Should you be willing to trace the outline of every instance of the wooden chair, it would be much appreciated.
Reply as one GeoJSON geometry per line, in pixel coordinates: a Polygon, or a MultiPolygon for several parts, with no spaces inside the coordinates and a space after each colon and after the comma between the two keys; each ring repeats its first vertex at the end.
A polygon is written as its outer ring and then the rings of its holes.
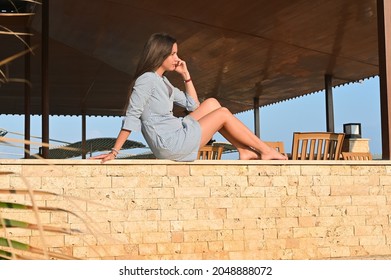
{"type": "Polygon", "coordinates": [[[220,160],[222,155],[223,149],[224,148],[220,146],[216,146],[206,145],[199,150],[198,153],[197,159],[202,160],[220,160]]]}
{"type": "Polygon", "coordinates": [[[293,138],[292,149],[292,160],[339,160],[341,155],[341,151],[343,143],[344,137],[344,133],[318,132],[294,132],[293,138]]]}
{"type": "Polygon", "coordinates": [[[284,147],[284,142],[280,141],[265,141],[266,144],[271,147],[275,149],[282,154],[285,154],[284,147]]]}
{"type": "Polygon", "coordinates": [[[368,152],[342,152],[342,158],[345,160],[372,160],[372,154],[368,152]]]}

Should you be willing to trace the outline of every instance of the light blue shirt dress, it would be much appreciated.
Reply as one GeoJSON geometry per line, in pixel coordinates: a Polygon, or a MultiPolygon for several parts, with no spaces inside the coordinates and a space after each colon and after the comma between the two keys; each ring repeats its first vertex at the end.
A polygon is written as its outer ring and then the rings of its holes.
{"type": "Polygon", "coordinates": [[[197,157],[201,136],[201,128],[199,123],[189,115],[183,118],[173,116],[173,107],[174,103],[185,108],[189,111],[193,111],[199,106],[191,96],[175,87],[170,83],[166,77],[162,77],[153,72],[148,72],[143,74],[136,80],[130,99],[129,105],[122,123],[122,129],[133,131],[138,131],[141,129],[143,135],[150,148],[155,156],[160,159],[168,159],[178,161],[194,161],[197,157]]]}

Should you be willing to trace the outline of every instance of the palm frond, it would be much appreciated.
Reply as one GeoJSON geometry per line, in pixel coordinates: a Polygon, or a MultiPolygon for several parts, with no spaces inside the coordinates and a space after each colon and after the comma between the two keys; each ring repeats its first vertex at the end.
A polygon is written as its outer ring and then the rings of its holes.
{"type": "MultiPolygon", "coordinates": [[[[0,208],[9,209],[28,210],[35,210],[34,204],[33,206],[29,205],[11,202],[8,202],[0,201],[0,208]]],[[[42,211],[54,211],[67,213],[76,216],[77,218],[81,218],[81,216],[69,210],[57,207],[47,207],[37,206],[36,209],[42,211]]]]}
{"type": "Polygon", "coordinates": [[[22,1],[31,3],[36,4],[37,4],[41,5],[42,3],[38,1],[32,0],[22,0],[22,1]]]}
{"type": "MultiPolygon", "coordinates": [[[[0,249],[4,251],[0,256],[0,259],[46,259],[50,258],[67,259],[74,259],[73,257],[60,254],[56,255],[50,251],[50,247],[46,246],[45,241],[45,236],[49,233],[56,233],[70,235],[77,235],[85,233],[78,229],[70,229],[58,226],[44,225],[39,220],[39,214],[43,212],[60,212],[75,216],[82,221],[85,226],[87,231],[96,237],[99,233],[99,229],[93,227],[88,223],[93,219],[85,214],[79,207],[79,204],[73,200],[78,200],[89,201],[85,199],[65,196],[57,194],[53,192],[38,190],[34,190],[30,187],[27,189],[10,189],[6,188],[0,189],[0,195],[29,195],[33,202],[35,196],[39,195],[54,196],[61,198],[67,198],[76,207],[72,207],[72,211],[63,208],[39,206],[32,203],[33,205],[0,200],[0,231],[3,231],[2,238],[0,245],[0,249]],[[38,232],[41,237],[41,244],[39,248],[31,247],[27,244],[20,242],[14,238],[10,238],[7,233],[14,228],[25,230],[34,230],[38,232]],[[37,223],[33,223],[25,220],[22,221],[3,217],[3,213],[2,209],[8,210],[4,213],[11,213],[14,211],[24,211],[35,214],[37,223]],[[78,214],[79,213],[85,215],[85,217],[78,214]]],[[[12,172],[1,171],[0,175],[9,175],[14,173],[12,172]]],[[[81,239],[84,236],[80,235],[81,239]]]]}
{"type": "MultiPolygon", "coordinates": [[[[21,221],[10,219],[2,219],[1,223],[0,224],[0,228],[4,227],[3,226],[4,224],[5,228],[18,228],[25,229],[38,230],[38,225],[32,223],[21,221]]],[[[80,230],[76,229],[69,229],[57,227],[43,225],[43,230],[48,232],[52,232],[69,234],[78,233],[82,233],[80,230]]]]}
{"type": "Polygon", "coordinates": [[[6,250],[5,248],[11,248],[13,252],[15,250],[19,251],[42,256],[46,253],[47,253],[50,258],[67,260],[65,259],[76,259],[74,258],[64,254],[53,252],[44,252],[46,251],[42,249],[37,247],[31,246],[28,244],[24,243],[14,240],[10,240],[6,238],[0,237],[0,247],[6,247],[1,250],[5,253],[2,255],[7,257],[11,255],[11,256],[15,255],[11,252],[6,250]]]}
{"type": "Polygon", "coordinates": [[[17,83],[23,83],[27,84],[31,89],[32,87],[32,85],[30,81],[26,79],[20,78],[9,78],[5,79],[0,79],[0,83],[8,83],[12,82],[17,83]]]}
{"type": "MultiPolygon", "coordinates": [[[[36,205],[35,195],[43,195],[60,196],[55,193],[51,192],[35,190],[25,181],[27,188],[24,190],[4,189],[0,189],[0,194],[11,195],[27,195],[30,199],[31,204],[16,203],[10,199],[0,200],[0,260],[23,259],[75,259],[74,257],[63,254],[50,251],[50,247],[46,246],[45,235],[48,233],[55,233],[71,235],[82,233],[77,229],[70,229],[58,226],[44,225],[40,220],[40,212],[63,212],[85,221],[77,212],[58,207],[48,207],[36,205]],[[34,247],[29,244],[21,242],[14,237],[10,238],[10,233],[12,229],[31,230],[38,231],[41,238],[41,242],[39,247],[34,247]],[[35,222],[23,221],[2,216],[16,212],[24,212],[25,210],[27,214],[33,213],[35,217],[35,222]]],[[[29,53],[33,54],[38,45],[32,47],[21,37],[26,36],[33,36],[33,33],[25,32],[16,32],[0,24],[0,35],[7,35],[14,36],[26,46],[25,50],[19,52],[0,60],[0,67],[5,66],[17,59],[29,53]]],[[[0,69],[0,84],[13,82],[20,83],[24,83],[31,86],[31,83],[27,80],[15,77],[9,77],[8,72],[0,69]]],[[[14,6],[16,13],[1,13],[0,17],[21,17],[33,15],[35,13],[23,12],[19,12],[12,0],[9,0],[10,4],[14,6]]],[[[0,142],[7,143],[17,142],[18,140],[0,137],[0,142]]],[[[20,141],[24,143],[35,144],[42,146],[51,146],[46,143],[36,143],[29,141],[20,141]]],[[[40,1],[32,0],[21,0],[34,4],[42,4],[40,1]]],[[[14,173],[5,171],[0,171],[0,176],[6,176],[14,173]]],[[[87,229],[91,230],[90,226],[86,225],[87,229]]],[[[66,147],[67,150],[73,150],[72,148],[66,147]]],[[[74,203],[76,207],[72,209],[78,209],[76,203],[74,203]]]]}
{"type": "Polygon", "coordinates": [[[4,31],[0,31],[0,35],[11,35],[26,36],[33,36],[33,34],[31,33],[22,32],[4,31]]]}
{"type": "Polygon", "coordinates": [[[19,254],[18,254],[3,250],[0,249],[0,260],[10,260],[15,259],[22,260],[26,260],[27,258],[19,254]]]}
{"type": "Polygon", "coordinates": [[[5,65],[14,60],[25,55],[26,54],[33,51],[37,46],[34,46],[30,48],[22,51],[11,56],[4,59],[0,61],[0,66],[1,66],[5,65]]]}
{"type": "Polygon", "coordinates": [[[20,36],[17,32],[15,32],[8,28],[2,25],[0,25],[0,27],[7,31],[10,34],[8,35],[12,35],[16,37],[27,47],[27,51],[33,53],[33,48],[31,48],[29,44],[22,38],[20,36]]]}

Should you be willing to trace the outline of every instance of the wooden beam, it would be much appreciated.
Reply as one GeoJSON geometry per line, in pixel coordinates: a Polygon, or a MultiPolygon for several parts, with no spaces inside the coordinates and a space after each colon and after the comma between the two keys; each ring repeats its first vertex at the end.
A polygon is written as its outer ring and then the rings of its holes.
{"type": "Polygon", "coordinates": [[[259,106],[260,108],[259,101],[259,97],[254,97],[254,129],[255,135],[259,137],[260,139],[260,119],[259,106]]]}
{"type": "Polygon", "coordinates": [[[378,0],[377,3],[378,36],[378,45],[379,65],[380,87],[381,126],[382,138],[382,158],[386,160],[391,160],[391,126],[390,128],[391,122],[391,35],[391,1],[387,0],[378,0]]]}
{"type": "Polygon", "coordinates": [[[86,145],[86,115],[84,112],[82,115],[82,159],[86,159],[87,148],[86,145]]]}
{"type": "MultiPolygon", "coordinates": [[[[26,159],[30,158],[31,150],[30,142],[31,134],[31,91],[32,93],[31,86],[31,53],[30,51],[25,54],[24,61],[24,78],[26,81],[24,84],[24,140],[25,138],[24,147],[24,158],[26,159]]],[[[29,49],[31,41],[29,35],[25,39],[27,46],[24,48],[27,50],[29,49]]],[[[30,33],[30,29],[26,27],[26,34],[30,33]]]]}
{"type": "Polygon", "coordinates": [[[326,109],[326,128],[328,132],[333,132],[335,131],[334,122],[334,111],[333,100],[332,81],[332,76],[327,74],[325,76],[325,89],[326,109]]]}
{"type": "MultiPolygon", "coordinates": [[[[41,99],[42,121],[42,142],[48,144],[49,144],[49,112],[50,114],[49,105],[49,79],[48,81],[49,64],[48,62],[49,58],[49,0],[42,0],[42,42],[41,46],[42,66],[41,72],[42,70],[42,94],[41,99]]],[[[43,144],[42,149],[42,158],[49,158],[49,147],[43,144]]]]}

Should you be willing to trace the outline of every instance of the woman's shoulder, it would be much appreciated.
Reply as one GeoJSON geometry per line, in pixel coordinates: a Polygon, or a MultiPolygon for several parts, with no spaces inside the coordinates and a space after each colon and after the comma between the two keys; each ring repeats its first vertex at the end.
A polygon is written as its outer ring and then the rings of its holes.
{"type": "Polygon", "coordinates": [[[153,72],[146,72],[139,76],[136,80],[136,84],[139,83],[143,83],[152,81],[156,79],[157,77],[157,75],[153,72]]]}

